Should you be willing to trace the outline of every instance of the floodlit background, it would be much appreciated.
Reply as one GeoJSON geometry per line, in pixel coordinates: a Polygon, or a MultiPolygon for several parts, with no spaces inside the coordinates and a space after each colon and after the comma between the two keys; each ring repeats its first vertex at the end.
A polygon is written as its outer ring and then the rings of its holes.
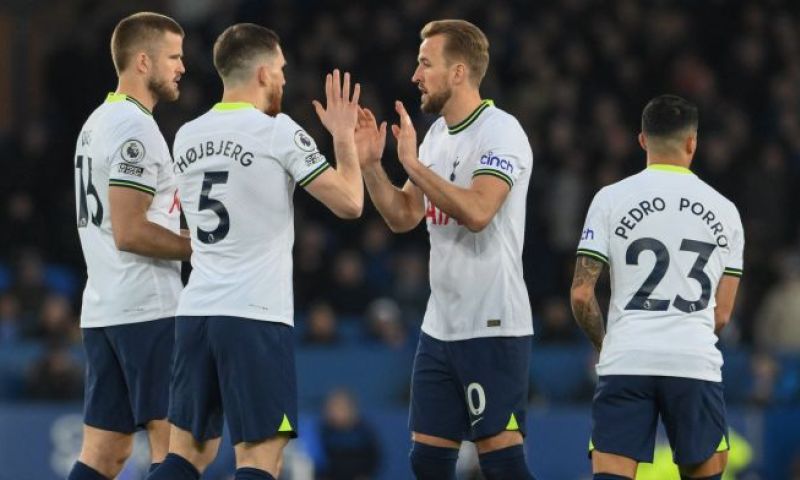
{"type": "MultiPolygon", "coordinates": [[[[674,92],[699,104],[701,123],[695,172],[738,205],[746,231],[745,273],[733,321],[720,339],[732,437],[730,479],[800,479],[800,135],[800,4],[794,1],[647,1],[562,0],[558,2],[405,0],[401,2],[219,0],[125,1],[79,0],[2,0],[0,7],[0,371],[0,480],[46,480],[64,478],[80,448],[83,357],[77,318],[85,273],[75,225],[73,182],[74,142],[84,120],[116,85],[108,44],[115,22],[134,11],[151,10],[173,15],[187,31],[184,47],[186,69],[178,103],[158,105],[154,115],[169,143],[181,124],[208,110],[221,96],[221,85],[211,64],[211,45],[222,29],[236,22],[256,22],[278,31],[289,64],[283,109],[310,132],[331,159],[330,139],[313,112],[310,100],[323,98],[323,75],[335,66],[352,72],[363,88],[362,101],[381,119],[394,120],[393,99],[405,101],[422,136],[433,118],[420,114],[418,93],[411,81],[422,25],[435,18],[465,18],[482,27],[491,42],[491,64],[481,92],[520,120],[533,144],[535,163],[529,195],[524,267],[534,313],[535,329],[528,425],[528,462],[539,479],[590,479],[587,451],[595,357],[569,313],[568,294],[576,246],[588,203],[599,188],[644,168],[644,156],[636,141],[641,110],[650,97],[674,92]]],[[[422,226],[406,235],[392,235],[370,205],[358,222],[340,222],[302,190],[297,192],[295,251],[296,336],[301,413],[300,439],[292,443],[283,479],[409,479],[406,414],[412,357],[427,296],[427,235],[422,226]]],[[[203,479],[229,479],[233,470],[232,450],[228,444],[203,479]]],[[[120,479],[140,479],[146,466],[145,445],[141,444],[120,479]]],[[[660,442],[658,455],[664,462],[638,478],[669,478],[669,448],[660,442]]],[[[474,450],[468,444],[462,455],[460,479],[477,479],[474,450]]],[[[398,183],[405,180],[390,141],[383,163],[398,183]]]]}

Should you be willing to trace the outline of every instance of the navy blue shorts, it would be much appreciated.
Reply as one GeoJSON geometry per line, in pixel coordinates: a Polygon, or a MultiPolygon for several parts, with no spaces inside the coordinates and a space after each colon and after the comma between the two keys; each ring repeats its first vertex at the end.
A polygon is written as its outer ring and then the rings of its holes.
{"type": "Polygon", "coordinates": [[[95,428],[123,433],[131,433],[143,428],[151,420],[166,419],[168,410],[170,373],[169,369],[172,359],[175,331],[172,317],[158,320],[124,325],[82,329],[83,343],[86,354],[86,368],[84,400],[84,423],[95,428]]]}
{"type": "Polygon", "coordinates": [[[602,452],[620,455],[642,462],[651,463],[653,459],[658,416],[661,416],[673,453],[674,462],[679,465],[691,465],[703,462],[719,451],[728,450],[726,413],[722,383],[686,378],[662,376],[609,375],[600,377],[593,403],[592,448],[602,452]]]}
{"type": "Polygon", "coordinates": [[[529,381],[529,367],[531,352],[531,336],[478,338],[458,341],[441,341],[421,332],[413,368],[409,425],[411,431],[453,440],[459,442],[463,440],[477,440],[495,435],[507,430],[518,430],[524,435],[529,381]]]}
{"type": "Polygon", "coordinates": [[[280,323],[225,316],[178,316],[176,320],[176,343],[171,384],[169,418],[174,425],[189,432],[200,442],[222,436],[223,418],[227,420],[232,443],[263,441],[282,432],[296,438],[297,414],[297,394],[292,327],[280,323]]]}

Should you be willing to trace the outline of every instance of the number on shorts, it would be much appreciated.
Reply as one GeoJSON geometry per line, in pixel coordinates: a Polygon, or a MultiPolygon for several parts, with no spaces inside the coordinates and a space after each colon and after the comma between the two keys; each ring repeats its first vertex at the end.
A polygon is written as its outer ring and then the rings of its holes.
{"type": "Polygon", "coordinates": [[[483,387],[478,382],[474,382],[469,384],[466,391],[467,403],[469,409],[473,416],[479,416],[484,412],[486,405],[486,399],[483,387]],[[474,402],[477,401],[477,404],[474,402]]]}

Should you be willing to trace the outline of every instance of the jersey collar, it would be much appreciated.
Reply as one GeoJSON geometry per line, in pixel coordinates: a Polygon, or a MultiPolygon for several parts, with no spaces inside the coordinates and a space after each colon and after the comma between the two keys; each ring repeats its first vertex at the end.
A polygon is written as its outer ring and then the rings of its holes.
{"type": "Polygon", "coordinates": [[[212,108],[212,110],[217,111],[228,111],[245,109],[250,108],[255,108],[254,104],[247,102],[217,102],[212,108]]]}
{"type": "Polygon", "coordinates": [[[140,102],[134,98],[125,94],[113,92],[110,92],[107,96],[106,103],[115,103],[119,102],[126,101],[130,102],[137,106],[142,112],[152,117],[152,113],[140,102]]]}
{"type": "Polygon", "coordinates": [[[494,105],[493,100],[489,99],[484,99],[479,105],[467,118],[453,126],[448,126],[448,134],[454,135],[464,130],[474,123],[481,113],[489,107],[494,105]]]}
{"type": "Polygon", "coordinates": [[[687,168],[675,165],[665,164],[652,164],[647,167],[648,170],[653,170],[662,171],[681,174],[694,174],[691,170],[687,168]]]}

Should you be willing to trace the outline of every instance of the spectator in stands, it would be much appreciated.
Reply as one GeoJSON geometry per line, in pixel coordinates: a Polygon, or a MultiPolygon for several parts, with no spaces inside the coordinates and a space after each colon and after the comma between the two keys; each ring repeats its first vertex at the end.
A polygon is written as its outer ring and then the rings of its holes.
{"type": "Polygon", "coordinates": [[[40,311],[37,332],[37,336],[50,344],[74,345],[80,343],[80,330],[71,305],[65,297],[54,294],[49,294],[44,300],[40,311]]]}
{"type": "Polygon", "coordinates": [[[335,312],[329,303],[322,301],[314,303],[310,308],[306,320],[306,331],[303,338],[303,344],[310,346],[330,346],[338,344],[340,340],[337,330],[337,320],[335,312]]]}
{"type": "Polygon", "coordinates": [[[35,330],[35,325],[30,322],[38,313],[48,292],[44,279],[44,269],[39,252],[33,249],[28,249],[19,256],[16,265],[16,271],[14,283],[11,288],[11,293],[18,299],[21,315],[26,321],[23,329],[25,333],[30,333],[35,330]]]}
{"type": "Polygon", "coordinates": [[[325,267],[327,262],[326,231],[323,226],[317,223],[308,221],[299,221],[296,227],[297,235],[294,256],[294,275],[295,309],[301,312],[306,311],[325,289],[327,285],[325,267]]]}
{"type": "Polygon", "coordinates": [[[391,248],[391,237],[385,223],[374,217],[363,227],[362,240],[362,247],[364,254],[365,277],[368,284],[371,285],[376,294],[384,295],[389,293],[391,287],[392,277],[391,264],[393,256],[391,248]]]}
{"type": "Polygon", "coordinates": [[[53,344],[48,347],[43,356],[38,359],[32,366],[27,375],[25,389],[27,398],[38,400],[81,400],[83,392],[83,368],[70,354],[66,347],[57,344],[53,344]]]}
{"type": "Polygon", "coordinates": [[[395,274],[391,297],[397,301],[400,307],[404,323],[410,327],[415,327],[421,324],[430,293],[429,284],[427,277],[427,265],[425,256],[416,250],[407,250],[397,256],[395,264],[395,274]]]}
{"type": "Polygon", "coordinates": [[[349,392],[343,389],[339,389],[331,392],[326,399],[320,435],[322,446],[326,459],[325,464],[318,478],[322,480],[367,480],[375,477],[380,465],[380,450],[377,438],[371,426],[361,418],[355,399],[349,392]]]}
{"type": "Polygon", "coordinates": [[[0,295],[0,346],[12,344],[18,341],[21,337],[21,322],[19,312],[19,306],[15,297],[8,293],[0,295]]]}
{"type": "Polygon", "coordinates": [[[372,337],[392,349],[398,350],[403,348],[408,345],[407,338],[407,330],[402,320],[400,308],[392,298],[382,297],[371,302],[367,308],[366,315],[366,319],[367,327],[372,337]]]}
{"type": "Polygon", "coordinates": [[[331,274],[331,282],[325,287],[325,293],[333,308],[338,314],[355,316],[364,314],[366,306],[373,296],[372,291],[372,286],[366,282],[362,255],[357,250],[344,250],[335,257],[331,274]]]}
{"type": "Polygon", "coordinates": [[[563,344],[566,343],[576,343],[580,339],[580,335],[575,323],[572,319],[569,307],[566,302],[562,297],[550,297],[544,303],[543,311],[541,317],[542,322],[541,328],[537,330],[536,337],[537,341],[543,343],[563,344]]]}
{"type": "Polygon", "coordinates": [[[784,351],[800,351],[800,253],[797,252],[779,256],[782,271],[781,280],[769,291],[759,312],[755,323],[756,333],[756,346],[762,350],[769,351],[775,350],[784,351]]]}

